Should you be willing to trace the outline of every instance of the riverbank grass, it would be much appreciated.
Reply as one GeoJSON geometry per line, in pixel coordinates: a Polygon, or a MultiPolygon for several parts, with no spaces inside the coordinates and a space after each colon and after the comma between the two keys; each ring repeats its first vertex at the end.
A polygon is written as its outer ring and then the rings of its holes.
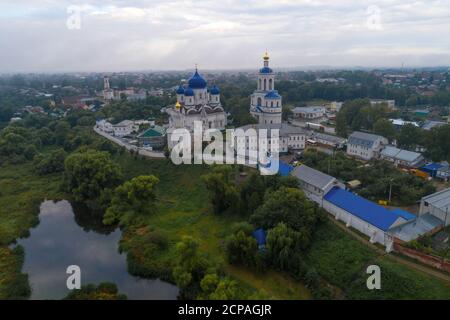
{"type": "Polygon", "coordinates": [[[58,191],[61,180],[61,176],[51,176],[41,177],[34,174],[32,163],[18,165],[5,165],[0,167],[0,278],[0,299],[15,299],[26,298],[30,293],[30,289],[27,275],[21,273],[24,257],[23,249],[19,246],[14,249],[9,248],[8,245],[12,243],[18,238],[23,237],[28,237],[30,229],[38,224],[39,205],[46,198],[56,199],[61,196],[58,191]]]}

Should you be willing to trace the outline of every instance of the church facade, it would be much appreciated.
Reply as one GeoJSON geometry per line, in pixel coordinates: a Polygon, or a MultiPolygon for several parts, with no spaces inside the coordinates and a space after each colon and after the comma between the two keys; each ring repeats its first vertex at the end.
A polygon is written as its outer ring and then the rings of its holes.
{"type": "Polygon", "coordinates": [[[227,124],[227,115],[221,104],[220,97],[220,89],[216,86],[208,87],[206,80],[202,77],[196,68],[195,74],[189,80],[187,86],[179,86],[176,92],[177,102],[174,106],[170,107],[166,110],[169,116],[168,144],[169,148],[173,147],[171,140],[171,133],[175,129],[184,128],[193,133],[195,121],[202,121],[204,130],[213,129],[224,130],[227,124]]]}
{"type": "Polygon", "coordinates": [[[257,119],[259,124],[263,125],[278,124],[282,124],[282,98],[275,89],[275,75],[273,69],[271,69],[269,65],[270,58],[266,51],[263,57],[263,68],[260,69],[257,79],[257,88],[251,96],[250,113],[253,117],[257,119]]]}

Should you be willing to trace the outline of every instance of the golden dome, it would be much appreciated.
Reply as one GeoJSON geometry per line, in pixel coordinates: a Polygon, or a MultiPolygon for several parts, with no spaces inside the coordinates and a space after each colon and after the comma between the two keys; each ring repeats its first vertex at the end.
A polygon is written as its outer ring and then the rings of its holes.
{"type": "Polygon", "coordinates": [[[264,61],[265,60],[269,60],[269,56],[267,50],[263,56],[264,61]]]}
{"type": "Polygon", "coordinates": [[[180,109],[181,107],[181,105],[178,101],[175,105],[176,109],[180,109]]]}

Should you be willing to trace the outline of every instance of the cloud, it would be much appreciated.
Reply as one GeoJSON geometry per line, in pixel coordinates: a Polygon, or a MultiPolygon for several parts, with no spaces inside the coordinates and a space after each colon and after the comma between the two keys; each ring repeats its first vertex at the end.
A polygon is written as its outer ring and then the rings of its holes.
{"type": "Polygon", "coordinates": [[[153,1],[134,0],[128,1],[89,1],[81,2],[45,0],[38,3],[30,0],[12,2],[0,5],[0,69],[4,72],[27,71],[91,71],[184,69],[191,68],[197,62],[201,68],[228,69],[255,68],[259,65],[262,52],[267,49],[271,52],[273,67],[292,67],[317,65],[346,66],[362,65],[367,66],[438,65],[450,65],[450,45],[442,39],[448,38],[450,31],[450,1],[425,1],[384,0],[368,1],[344,0],[340,1],[326,0],[234,0],[212,1],[207,0],[153,1]],[[67,13],[68,6],[77,6],[80,10],[80,30],[69,30],[66,26],[67,20],[73,12],[67,13]]]}

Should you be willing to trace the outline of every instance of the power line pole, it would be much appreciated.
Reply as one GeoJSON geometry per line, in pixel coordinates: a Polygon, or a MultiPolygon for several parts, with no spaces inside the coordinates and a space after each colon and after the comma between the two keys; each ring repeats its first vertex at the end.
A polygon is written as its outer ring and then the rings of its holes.
{"type": "Polygon", "coordinates": [[[392,185],[393,179],[391,179],[390,182],[389,198],[389,205],[391,204],[392,192],[392,185]]]}

